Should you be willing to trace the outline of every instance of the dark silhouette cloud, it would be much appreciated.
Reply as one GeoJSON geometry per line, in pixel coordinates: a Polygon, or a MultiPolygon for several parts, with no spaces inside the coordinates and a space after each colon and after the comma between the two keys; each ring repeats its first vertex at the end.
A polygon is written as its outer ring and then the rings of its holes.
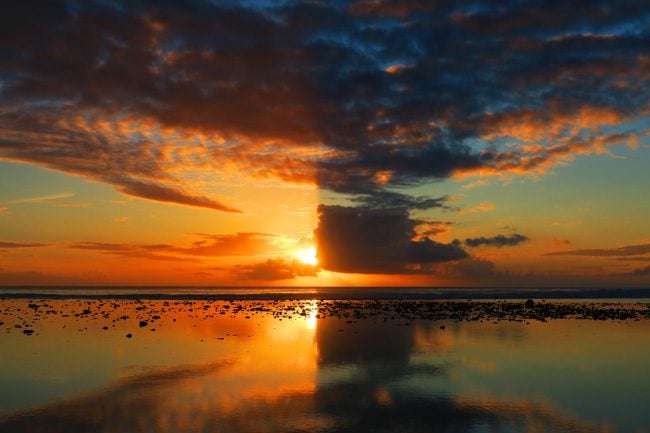
{"type": "Polygon", "coordinates": [[[422,197],[424,196],[415,197],[405,194],[386,191],[376,191],[370,192],[364,195],[357,195],[352,198],[352,201],[365,207],[374,208],[383,208],[390,209],[399,208],[416,209],[423,210],[437,208],[447,210],[454,210],[454,208],[447,204],[450,199],[449,195],[436,198],[422,197]]]}
{"type": "Polygon", "coordinates": [[[622,247],[607,249],[583,249],[552,252],[545,255],[549,256],[581,256],[604,257],[621,257],[641,255],[650,253],[650,244],[641,244],[637,245],[623,246],[622,247]]]}
{"type": "Polygon", "coordinates": [[[468,255],[457,243],[441,244],[426,237],[414,241],[417,236],[416,228],[420,222],[410,217],[407,208],[375,208],[319,205],[318,210],[318,225],[314,231],[314,237],[317,247],[320,265],[327,270],[342,272],[373,273],[428,272],[428,265],[435,263],[461,259],[468,255]]]}
{"type": "MultiPolygon", "coordinates": [[[[647,117],[650,82],[648,7],[642,2],[628,0],[579,3],[522,1],[517,3],[425,1],[281,2],[274,4],[186,1],[168,2],[50,2],[15,1],[3,8],[0,24],[0,158],[36,164],[107,183],[123,193],[153,200],[232,212],[238,209],[201,191],[201,184],[179,176],[178,168],[203,168],[217,172],[225,165],[259,177],[314,183],[323,188],[360,197],[360,201],[404,200],[387,194],[395,188],[467,174],[540,173],[582,154],[606,154],[615,144],[634,146],[642,132],[639,120],[647,117]]],[[[418,198],[421,207],[437,205],[418,198]]]]}
{"type": "Polygon", "coordinates": [[[515,234],[511,235],[497,235],[493,237],[488,237],[468,238],[464,240],[465,245],[470,247],[489,246],[500,248],[506,246],[514,246],[518,245],[523,242],[524,242],[530,239],[523,235],[519,234],[515,234]]]}

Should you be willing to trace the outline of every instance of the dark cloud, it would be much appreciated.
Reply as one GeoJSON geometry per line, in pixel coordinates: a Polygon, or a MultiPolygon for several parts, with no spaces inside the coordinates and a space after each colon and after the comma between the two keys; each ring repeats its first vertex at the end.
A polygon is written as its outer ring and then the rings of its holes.
{"type": "Polygon", "coordinates": [[[269,259],[264,262],[248,265],[241,265],[236,267],[233,271],[239,279],[248,280],[268,281],[292,279],[302,276],[317,276],[319,269],[317,266],[304,263],[297,260],[288,260],[281,258],[276,259],[269,259]]]}
{"type": "Polygon", "coordinates": [[[375,201],[396,199],[382,194],[395,188],[462,174],[539,173],[582,154],[605,153],[616,144],[634,145],[640,134],[638,119],[647,117],[650,74],[648,18],[650,11],[642,2],[631,0],[579,3],[522,1],[517,3],[425,1],[283,2],[270,6],[194,1],[164,2],[50,2],[21,1],[5,6],[0,21],[0,158],[33,163],[110,184],[123,193],[154,200],[235,212],[235,207],[200,191],[200,185],[178,176],[179,169],[235,167],[250,175],[317,184],[321,187],[375,201]]]}
{"type": "Polygon", "coordinates": [[[448,210],[452,210],[456,209],[447,204],[451,198],[450,196],[444,196],[436,198],[432,198],[421,196],[416,197],[400,193],[385,191],[376,191],[363,195],[357,195],[352,198],[352,201],[365,207],[378,209],[381,208],[392,209],[396,208],[415,209],[423,210],[437,208],[448,210]]]}
{"type": "Polygon", "coordinates": [[[530,239],[524,235],[518,234],[514,234],[512,235],[497,235],[493,237],[487,237],[469,238],[465,239],[464,244],[470,247],[489,246],[500,248],[506,246],[515,246],[530,239]]]}
{"type": "Polygon", "coordinates": [[[461,260],[453,265],[452,273],[459,276],[473,280],[483,280],[499,276],[499,273],[496,271],[494,263],[488,260],[476,258],[467,258],[469,259],[461,260]]]}
{"type": "Polygon", "coordinates": [[[216,200],[204,196],[191,194],[179,188],[173,188],[166,186],[138,181],[120,179],[122,180],[114,182],[117,190],[125,194],[137,197],[146,198],[155,201],[173,203],[197,207],[201,207],[228,212],[241,212],[232,207],[223,204],[216,200]]]}
{"type": "Polygon", "coordinates": [[[445,244],[436,242],[426,237],[414,240],[417,236],[416,228],[420,222],[410,217],[407,208],[382,209],[363,207],[351,207],[319,205],[318,210],[318,225],[314,231],[314,238],[317,246],[319,262],[323,269],[340,272],[375,273],[428,272],[428,265],[440,262],[461,259],[468,255],[457,243],[445,244]]]}
{"type": "Polygon", "coordinates": [[[638,245],[632,245],[609,249],[582,249],[566,251],[559,251],[545,254],[548,256],[581,256],[604,257],[621,257],[641,255],[650,253],[650,244],[640,244],[638,245]]]}

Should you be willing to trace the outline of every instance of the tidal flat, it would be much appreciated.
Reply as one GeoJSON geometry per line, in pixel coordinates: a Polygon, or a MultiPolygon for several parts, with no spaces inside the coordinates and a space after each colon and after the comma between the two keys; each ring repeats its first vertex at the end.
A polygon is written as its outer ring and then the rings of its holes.
{"type": "Polygon", "coordinates": [[[650,305],[649,301],[563,300],[350,300],[322,299],[240,300],[80,298],[7,298],[0,299],[0,432],[377,432],[650,432],[650,368],[650,305]]]}

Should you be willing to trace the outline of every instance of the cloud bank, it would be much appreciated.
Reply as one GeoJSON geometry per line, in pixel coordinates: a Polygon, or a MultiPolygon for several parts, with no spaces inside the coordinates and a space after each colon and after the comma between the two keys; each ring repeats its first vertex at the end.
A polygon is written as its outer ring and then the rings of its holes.
{"type": "Polygon", "coordinates": [[[160,2],[13,2],[3,8],[0,24],[0,158],[36,164],[109,184],[126,195],[235,213],[239,207],[215,197],[220,191],[207,191],[181,172],[189,168],[217,174],[233,170],[250,176],[311,184],[371,201],[394,200],[384,194],[397,187],[467,175],[538,174],[583,154],[608,154],[615,145],[635,146],[643,131],[638,120],[647,119],[650,99],[649,10],[642,2],[630,0],[579,3],[522,1],[510,4],[488,2],[283,2],[271,4],[196,1],[160,2]]]}

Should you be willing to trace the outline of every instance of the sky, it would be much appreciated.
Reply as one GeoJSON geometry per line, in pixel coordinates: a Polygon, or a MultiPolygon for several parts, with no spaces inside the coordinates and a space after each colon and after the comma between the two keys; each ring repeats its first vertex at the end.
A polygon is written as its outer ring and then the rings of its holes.
{"type": "Polygon", "coordinates": [[[610,287],[650,287],[650,8],[642,1],[423,1],[419,0],[295,1],[16,1],[2,6],[0,41],[0,285],[178,285],[610,287]]]}

